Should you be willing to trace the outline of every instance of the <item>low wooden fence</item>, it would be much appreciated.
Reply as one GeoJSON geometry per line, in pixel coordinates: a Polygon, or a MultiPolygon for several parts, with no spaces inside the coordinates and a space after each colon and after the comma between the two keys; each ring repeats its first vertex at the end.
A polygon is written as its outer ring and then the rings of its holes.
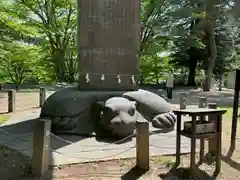
{"type": "Polygon", "coordinates": [[[43,107],[41,106],[45,103],[44,102],[51,92],[49,92],[44,88],[38,88],[40,89],[28,90],[21,90],[19,91],[11,89],[9,90],[4,90],[0,91],[0,113],[9,113],[22,111],[31,109],[36,108],[43,107]]]}

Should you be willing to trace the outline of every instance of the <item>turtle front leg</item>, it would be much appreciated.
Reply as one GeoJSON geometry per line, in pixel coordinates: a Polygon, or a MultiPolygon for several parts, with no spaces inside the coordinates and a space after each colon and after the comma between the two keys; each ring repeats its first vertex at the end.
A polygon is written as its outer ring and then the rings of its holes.
{"type": "Polygon", "coordinates": [[[176,117],[173,113],[173,112],[170,111],[170,112],[165,113],[156,115],[153,119],[152,122],[153,127],[160,129],[167,129],[172,130],[170,129],[174,130],[175,125],[176,121],[176,117]]]}

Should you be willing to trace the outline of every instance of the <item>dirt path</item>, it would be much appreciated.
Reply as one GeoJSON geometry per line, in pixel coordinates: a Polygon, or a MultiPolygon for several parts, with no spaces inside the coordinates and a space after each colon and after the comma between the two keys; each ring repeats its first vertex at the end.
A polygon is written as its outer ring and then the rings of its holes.
{"type": "MultiPolygon", "coordinates": [[[[26,92],[28,93],[17,92],[16,95],[16,110],[17,112],[31,109],[39,107],[39,92],[26,92]]],[[[0,92],[0,113],[7,113],[8,109],[8,97],[7,93],[0,92]]]]}

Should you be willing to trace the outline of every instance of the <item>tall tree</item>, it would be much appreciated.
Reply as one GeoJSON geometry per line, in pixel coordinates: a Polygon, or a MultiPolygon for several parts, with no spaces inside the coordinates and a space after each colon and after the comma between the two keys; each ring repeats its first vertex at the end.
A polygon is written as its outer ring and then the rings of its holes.
{"type": "Polygon", "coordinates": [[[13,0],[11,11],[13,13],[20,18],[26,25],[35,27],[41,35],[38,35],[41,44],[45,46],[47,52],[48,50],[51,57],[52,65],[54,66],[56,74],[56,80],[61,81],[65,81],[65,63],[67,51],[69,49],[69,45],[75,37],[76,33],[76,6],[75,1],[71,0],[13,0]]]}
{"type": "Polygon", "coordinates": [[[141,79],[142,84],[146,80],[153,79],[153,82],[158,82],[159,77],[162,73],[160,72],[167,68],[160,68],[167,62],[167,58],[163,58],[159,57],[159,54],[163,53],[168,51],[168,44],[171,37],[168,32],[169,30],[171,18],[168,14],[175,9],[171,7],[174,0],[141,0],[141,33],[140,35],[141,39],[140,50],[139,55],[141,63],[141,79]]]}
{"type": "MultiPolygon", "coordinates": [[[[192,47],[192,42],[199,42],[205,46],[204,50],[206,55],[198,56],[198,62],[200,58],[204,58],[200,60],[200,61],[205,71],[205,75],[204,90],[207,91],[210,89],[211,85],[212,75],[216,65],[217,56],[218,54],[216,42],[215,38],[217,26],[219,26],[217,23],[222,15],[227,15],[226,13],[229,9],[227,5],[226,1],[218,0],[210,1],[204,0],[206,1],[191,1],[185,0],[187,1],[181,1],[181,5],[174,15],[178,15],[182,22],[181,24],[186,23],[190,24],[189,19],[196,18],[198,19],[197,23],[193,23],[192,32],[188,36],[188,46],[192,47]]],[[[190,58],[199,53],[194,52],[194,48],[190,48],[189,54],[190,58]]],[[[196,57],[194,60],[188,61],[193,68],[196,64],[196,57]]],[[[194,68],[190,71],[194,73],[194,68]]],[[[185,27],[182,31],[187,29],[185,27]]],[[[193,78],[191,80],[193,83],[193,78]]]]}

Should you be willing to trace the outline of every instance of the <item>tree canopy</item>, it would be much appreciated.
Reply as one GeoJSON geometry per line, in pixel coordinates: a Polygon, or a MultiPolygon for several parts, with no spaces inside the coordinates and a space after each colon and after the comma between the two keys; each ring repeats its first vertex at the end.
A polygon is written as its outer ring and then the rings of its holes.
{"type": "MultiPolygon", "coordinates": [[[[172,68],[180,84],[196,85],[198,73],[200,69],[204,70],[206,76],[204,90],[209,90],[213,73],[217,79],[219,74],[228,72],[239,66],[239,49],[240,45],[239,24],[239,6],[237,1],[215,0],[192,1],[186,0],[141,0],[141,39],[139,57],[140,61],[141,83],[147,83],[158,84],[165,80],[165,74],[172,68]]],[[[72,82],[76,82],[77,66],[76,40],[77,32],[77,14],[76,1],[70,0],[2,0],[0,3],[0,27],[0,56],[1,60],[0,67],[0,81],[17,83],[32,82],[42,83],[59,81],[72,82]]]]}

